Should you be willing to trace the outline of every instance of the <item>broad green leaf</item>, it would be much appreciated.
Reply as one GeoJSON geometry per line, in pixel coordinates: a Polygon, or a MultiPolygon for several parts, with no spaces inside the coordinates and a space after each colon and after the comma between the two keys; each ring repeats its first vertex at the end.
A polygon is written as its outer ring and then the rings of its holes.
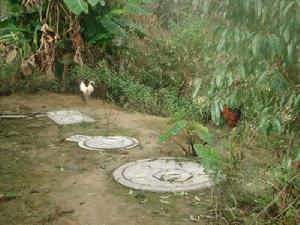
{"type": "Polygon", "coordinates": [[[287,106],[293,107],[292,106],[294,102],[295,96],[295,94],[292,94],[289,98],[287,102],[287,106]]]}
{"type": "Polygon", "coordinates": [[[170,134],[166,133],[162,134],[159,136],[158,144],[159,142],[159,144],[164,142],[168,140],[171,136],[170,134]]]}
{"type": "Polygon", "coordinates": [[[70,11],[72,11],[75,15],[79,15],[83,12],[88,13],[88,5],[86,1],[82,0],[63,0],[70,11]]]}
{"type": "Polygon", "coordinates": [[[287,92],[289,88],[290,85],[283,76],[280,72],[274,72],[272,77],[271,80],[270,85],[271,83],[271,89],[275,90],[279,93],[283,94],[287,92]]]}
{"type": "Polygon", "coordinates": [[[101,5],[101,6],[105,6],[105,1],[103,0],[99,0],[99,1],[101,5]]]}
{"type": "Polygon", "coordinates": [[[299,93],[294,102],[294,106],[295,110],[300,110],[300,95],[299,93]]]}
{"type": "Polygon", "coordinates": [[[275,129],[277,132],[278,133],[280,134],[282,131],[282,127],[280,122],[278,118],[274,118],[273,121],[273,125],[275,129]]]}
{"type": "Polygon", "coordinates": [[[227,80],[228,86],[231,86],[234,80],[233,81],[233,76],[231,71],[229,71],[227,75],[227,80]]]}
{"type": "Polygon", "coordinates": [[[185,120],[179,120],[181,121],[177,121],[171,128],[167,129],[167,131],[161,135],[160,135],[158,143],[160,143],[164,142],[169,139],[169,138],[178,134],[182,131],[182,129],[186,127],[187,123],[185,120]]]}
{"type": "Polygon", "coordinates": [[[286,17],[287,15],[287,14],[294,4],[296,2],[292,1],[285,7],[285,8],[283,12],[283,16],[286,17]]]}
{"type": "Polygon", "coordinates": [[[126,12],[130,14],[141,15],[150,15],[150,13],[144,9],[136,5],[130,4],[128,6],[127,4],[126,11],[126,12]]]}
{"type": "Polygon", "coordinates": [[[246,79],[246,72],[245,68],[243,64],[240,64],[238,67],[238,73],[240,78],[244,80],[246,79]]]}
{"type": "Polygon", "coordinates": [[[273,34],[274,35],[269,35],[269,37],[267,41],[268,47],[271,51],[274,57],[277,54],[281,54],[282,48],[281,41],[277,35],[273,34]]]}
{"type": "Polygon", "coordinates": [[[289,27],[287,27],[284,32],[283,34],[286,42],[289,42],[290,40],[290,34],[289,27]]]}
{"type": "Polygon", "coordinates": [[[293,57],[293,52],[294,48],[293,50],[293,44],[291,43],[287,46],[287,50],[289,58],[292,59],[293,57]]]}
{"type": "Polygon", "coordinates": [[[100,1],[102,6],[104,5],[102,5],[104,2],[104,4],[106,3],[102,0],[87,0],[90,5],[94,7],[95,6],[96,6],[100,1]]]}
{"type": "Polygon", "coordinates": [[[257,17],[261,17],[260,16],[262,12],[262,4],[261,0],[255,0],[255,8],[257,17]]]}
{"type": "Polygon", "coordinates": [[[217,48],[217,50],[221,50],[224,46],[226,41],[226,36],[222,36],[222,37],[219,42],[217,48]]]}
{"type": "Polygon", "coordinates": [[[113,16],[120,16],[124,14],[125,12],[125,10],[120,8],[115,8],[117,9],[112,9],[106,16],[110,17],[113,16]]]}
{"type": "Polygon", "coordinates": [[[215,72],[216,74],[221,76],[225,75],[227,69],[227,65],[221,65],[223,66],[218,66],[215,72]]]}
{"type": "Polygon", "coordinates": [[[34,49],[35,51],[38,47],[38,32],[41,28],[41,25],[38,25],[35,27],[34,34],[33,38],[34,36],[33,41],[34,49]]]}
{"type": "Polygon", "coordinates": [[[195,81],[194,87],[194,91],[192,96],[193,100],[198,94],[202,83],[202,79],[197,78],[195,81]]]}
{"type": "Polygon", "coordinates": [[[234,39],[237,45],[240,43],[241,39],[240,35],[240,31],[237,29],[236,28],[234,35],[234,39]]]}
{"type": "Polygon", "coordinates": [[[208,128],[203,125],[198,123],[196,126],[197,130],[197,132],[200,138],[204,141],[210,144],[212,143],[212,139],[209,132],[208,128]]]}
{"type": "Polygon", "coordinates": [[[261,41],[261,37],[258,35],[256,35],[253,40],[252,43],[252,51],[254,56],[258,56],[258,55],[260,51],[261,41]]]}
{"type": "Polygon", "coordinates": [[[206,147],[200,144],[196,144],[194,147],[196,151],[197,155],[205,169],[216,171],[217,171],[220,169],[221,161],[220,157],[218,153],[215,149],[207,147],[206,147]]]}
{"type": "Polygon", "coordinates": [[[185,120],[181,120],[181,121],[176,122],[174,127],[172,127],[170,131],[172,135],[176,135],[180,132],[181,132],[182,129],[185,128],[186,124],[187,126],[187,122],[185,120]]]}
{"type": "Polygon", "coordinates": [[[220,114],[219,101],[215,101],[213,105],[211,107],[211,115],[213,122],[217,125],[221,124],[220,123],[220,114]]]}
{"type": "Polygon", "coordinates": [[[23,38],[22,41],[22,46],[23,56],[24,58],[28,58],[30,55],[31,51],[31,47],[29,41],[27,39],[23,38]]]}
{"type": "Polygon", "coordinates": [[[11,40],[15,39],[14,38],[14,35],[12,34],[4,34],[6,35],[1,35],[0,38],[0,42],[5,42],[11,40]]]}
{"type": "Polygon", "coordinates": [[[259,127],[258,128],[261,133],[265,135],[267,134],[270,126],[270,121],[268,117],[264,117],[264,119],[263,117],[259,124],[259,127]]]}
{"type": "Polygon", "coordinates": [[[107,32],[103,33],[100,33],[96,35],[95,35],[87,41],[87,46],[90,46],[98,42],[101,42],[103,40],[108,40],[111,36],[111,34],[107,32]]]}
{"type": "Polygon", "coordinates": [[[216,83],[217,87],[220,87],[221,85],[221,77],[222,79],[221,75],[217,75],[216,78],[216,83]]]}
{"type": "MultiPolygon", "coordinates": [[[[269,71],[266,71],[262,73],[259,77],[256,83],[256,85],[258,85],[266,81],[268,81],[269,77],[268,79],[269,73],[269,71]]],[[[264,84],[266,84],[265,82],[264,84]]]]}
{"type": "Polygon", "coordinates": [[[264,24],[267,20],[269,10],[268,7],[264,7],[262,11],[262,21],[264,24]]]}
{"type": "Polygon", "coordinates": [[[124,39],[122,38],[126,38],[127,35],[126,34],[124,30],[117,24],[111,19],[109,18],[103,18],[101,21],[101,23],[107,31],[115,35],[119,38],[124,39]]]}
{"type": "Polygon", "coordinates": [[[183,120],[186,116],[186,112],[182,111],[178,111],[180,112],[177,112],[173,115],[172,116],[168,123],[171,124],[172,124],[178,121],[183,120]]]}
{"type": "Polygon", "coordinates": [[[300,160],[300,147],[296,147],[291,150],[292,154],[294,160],[300,160]]]}

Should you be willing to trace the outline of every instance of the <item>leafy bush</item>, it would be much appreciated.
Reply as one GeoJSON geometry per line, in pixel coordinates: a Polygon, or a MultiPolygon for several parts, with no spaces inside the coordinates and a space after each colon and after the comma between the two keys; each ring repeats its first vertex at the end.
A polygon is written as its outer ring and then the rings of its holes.
{"type": "Polygon", "coordinates": [[[35,73],[30,76],[29,76],[24,79],[19,80],[15,83],[12,86],[12,92],[29,93],[34,93],[46,91],[60,93],[62,92],[62,88],[58,81],[51,77],[45,76],[35,73]]]}
{"type": "Polygon", "coordinates": [[[15,57],[13,61],[8,63],[4,63],[2,58],[0,56],[0,95],[8,95],[14,92],[33,93],[38,92],[44,90],[56,92],[60,92],[61,88],[58,82],[51,77],[46,76],[42,76],[39,74],[35,73],[30,76],[21,79],[19,74],[19,65],[20,57],[15,57]]]}
{"type": "Polygon", "coordinates": [[[281,133],[290,129],[292,124],[296,123],[300,111],[299,74],[300,69],[299,65],[300,59],[299,45],[300,40],[299,19],[300,6],[297,0],[274,1],[251,0],[247,1],[198,1],[201,17],[205,19],[210,26],[206,28],[208,34],[212,33],[211,37],[207,36],[206,43],[210,50],[204,53],[209,60],[213,76],[209,86],[208,96],[212,101],[211,108],[212,118],[216,125],[220,123],[220,112],[224,103],[234,106],[242,105],[247,113],[247,120],[256,126],[262,134],[269,135],[273,133],[281,133]]]}
{"type": "Polygon", "coordinates": [[[163,30],[156,25],[153,29],[153,34],[143,39],[133,36],[128,42],[128,48],[123,51],[123,56],[128,62],[128,71],[137,79],[142,83],[154,89],[160,89],[164,88],[171,89],[179,96],[186,96],[190,95],[192,83],[193,83],[195,78],[204,77],[208,74],[207,67],[203,67],[204,57],[204,52],[206,48],[204,40],[205,34],[203,28],[204,26],[202,20],[198,18],[188,18],[181,24],[176,24],[174,23],[168,31],[163,30]]]}
{"type": "Polygon", "coordinates": [[[127,108],[128,107],[143,112],[151,113],[159,115],[169,115],[185,108],[189,108],[191,105],[191,101],[187,98],[178,98],[175,93],[168,89],[154,90],[154,89],[139,82],[132,76],[126,73],[122,74],[113,73],[104,61],[98,64],[94,69],[86,65],[81,68],[76,66],[70,75],[71,76],[66,77],[66,83],[67,91],[74,92],[72,93],[78,92],[78,85],[80,80],[88,81],[93,80],[96,84],[96,90],[94,94],[115,102],[127,108]]]}
{"type": "MultiPolygon", "coordinates": [[[[179,112],[174,114],[170,122],[172,126],[163,133],[159,138],[159,143],[164,142],[170,139],[172,139],[175,143],[179,145],[185,154],[185,156],[198,156],[203,162],[207,161],[210,157],[202,153],[202,151],[215,151],[211,149],[204,146],[207,144],[211,144],[211,137],[207,127],[204,126],[200,123],[193,121],[188,118],[186,118],[188,114],[185,112],[179,112]]],[[[212,168],[207,168],[210,169],[212,168]]]]}
{"type": "MultiPolygon", "coordinates": [[[[149,14],[143,7],[149,2],[145,1],[126,1],[82,0],[78,1],[64,0],[50,1],[52,0],[38,1],[29,0],[27,1],[3,0],[0,9],[0,45],[11,46],[18,49],[18,54],[22,59],[18,66],[22,63],[21,69],[22,73],[31,74],[33,69],[37,70],[41,73],[50,75],[54,75],[54,60],[63,60],[63,56],[67,54],[71,54],[74,62],[81,64],[87,62],[92,63],[98,60],[91,56],[90,52],[97,48],[97,55],[101,55],[101,51],[107,46],[119,45],[123,43],[129,33],[135,32],[142,36],[147,32],[139,25],[133,22],[130,18],[132,16],[140,16],[149,14]],[[102,49],[98,50],[101,45],[102,49]]],[[[2,57],[7,57],[3,53],[2,57]]]]}

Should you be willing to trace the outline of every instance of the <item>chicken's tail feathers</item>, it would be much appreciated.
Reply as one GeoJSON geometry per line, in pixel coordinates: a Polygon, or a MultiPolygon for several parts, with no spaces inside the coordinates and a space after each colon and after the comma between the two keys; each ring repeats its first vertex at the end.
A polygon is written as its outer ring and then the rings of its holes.
{"type": "Polygon", "coordinates": [[[238,119],[240,119],[242,115],[242,110],[239,108],[235,108],[234,111],[238,119]]]}
{"type": "Polygon", "coordinates": [[[94,81],[90,81],[89,84],[90,85],[94,85],[95,87],[95,82],[94,81]]]}

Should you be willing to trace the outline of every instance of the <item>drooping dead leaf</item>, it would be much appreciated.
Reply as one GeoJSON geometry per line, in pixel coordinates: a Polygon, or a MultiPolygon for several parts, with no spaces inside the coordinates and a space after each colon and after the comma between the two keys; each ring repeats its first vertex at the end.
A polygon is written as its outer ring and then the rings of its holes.
{"type": "Polygon", "coordinates": [[[76,63],[83,66],[82,53],[84,51],[85,45],[84,47],[84,42],[81,36],[80,30],[81,28],[79,23],[75,17],[71,17],[70,20],[70,26],[69,30],[71,39],[72,41],[73,49],[75,50],[75,54],[73,60],[76,63]]]}
{"type": "Polygon", "coordinates": [[[74,59],[73,57],[74,62],[80,65],[84,65],[83,64],[82,56],[80,48],[77,48],[75,52],[74,59]]]}
{"type": "Polygon", "coordinates": [[[12,64],[12,62],[16,59],[17,55],[17,53],[18,53],[16,49],[13,49],[13,50],[9,52],[6,59],[6,63],[8,64],[12,64]]]}
{"type": "Polygon", "coordinates": [[[24,75],[30,75],[34,69],[38,68],[42,73],[49,74],[53,74],[54,64],[54,60],[55,52],[54,45],[58,38],[59,38],[57,34],[55,34],[48,24],[46,23],[45,22],[41,29],[42,32],[42,36],[40,42],[40,46],[36,53],[32,55],[29,59],[22,63],[21,69],[24,75]]]}
{"type": "Polygon", "coordinates": [[[37,8],[38,10],[42,7],[43,1],[44,0],[22,0],[22,5],[27,12],[31,13],[35,11],[37,8]]]}
{"type": "Polygon", "coordinates": [[[0,43],[0,49],[2,53],[2,58],[4,62],[4,63],[11,64],[14,62],[17,57],[18,53],[19,53],[19,49],[15,46],[4,43],[0,43]]]}

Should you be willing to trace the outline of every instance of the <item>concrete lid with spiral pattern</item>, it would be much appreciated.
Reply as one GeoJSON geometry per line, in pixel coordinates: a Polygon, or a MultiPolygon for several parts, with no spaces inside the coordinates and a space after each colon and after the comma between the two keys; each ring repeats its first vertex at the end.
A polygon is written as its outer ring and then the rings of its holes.
{"type": "Polygon", "coordinates": [[[209,175],[198,162],[188,161],[188,159],[163,157],[161,158],[155,158],[140,160],[128,163],[117,168],[113,173],[114,179],[119,183],[127,187],[135,189],[157,192],[176,192],[197,190],[210,187],[214,184],[213,183],[209,175]]]}

